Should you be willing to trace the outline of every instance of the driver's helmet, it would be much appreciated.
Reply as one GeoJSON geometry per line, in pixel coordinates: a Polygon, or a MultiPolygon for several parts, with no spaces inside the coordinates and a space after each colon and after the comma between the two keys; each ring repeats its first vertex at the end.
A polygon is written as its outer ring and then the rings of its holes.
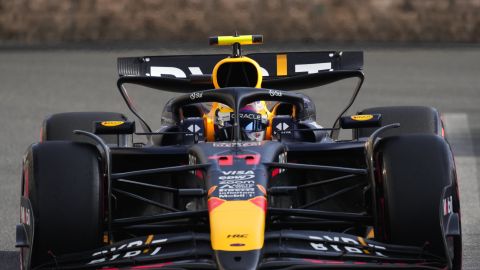
{"type": "MultiPolygon", "coordinates": [[[[266,112],[264,104],[260,101],[249,104],[239,110],[239,123],[242,133],[242,140],[253,141],[263,141],[265,138],[265,132],[268,121],[268,115],[264,112],[266,112]]],[[[215,131],[216,137],[215,139],[220,141],[232,139],[233,133],[233,125],[235,117],[235,113],[228,107],[219,106],[215,113],[215,131]]]]}

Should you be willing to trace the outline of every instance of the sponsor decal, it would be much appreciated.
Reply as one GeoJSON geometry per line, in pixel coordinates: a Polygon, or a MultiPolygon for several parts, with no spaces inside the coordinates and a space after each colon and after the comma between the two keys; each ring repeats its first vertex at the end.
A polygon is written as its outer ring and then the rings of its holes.
{"type": "Polygon", "coordinates": [[[124,243],[118,246],[110,247],[93,253],[92,256],[97,258],[91,260],[87,265],[91,265],[105,262],[114,261],[118,259],[125,259],[132,258],[136,257],[140,255],[145,256],[155,256],[160,252],[162,248],[159,244],[167,242],[167,238],[154,239],[152,235],[150,235],[144,240],[133,240],[129,242],[124,243]],[[122,250],[125,250],[128,249],[128,251],[122,252],[122,250]],[[133,248],[138,247],[138,250],[133,248]],[[113,255],[107,253],[114,253],[113,255]],[[102,255],[106,255],[103,258],[102,255]]]}
{"type": "Polygon", "coordinates": [[[230,117],[231,112],[227,112],[217,111],[216,120],[220,125],[225,125],[225,123],[230,121],[231,119],[231,115],[230,117]]]}
{"type": "MultiPolygon", "coordinates": [[[[163,66],[150,66],[150,73],[146,73],[145,76],[164,77],[187,78],[187,73],[191,73],[188,75],[202,75],[204,74],[200,67],[187,67],[188,71],[177,67],[163,66]]],[[[332,62],[324,62],[322,63],[298,64],[294,64],[295,73],[306,73],[310,74],[319,73],[320,71],[331,70],[332,68],[332,62]]],[[[275,74],[278,76],[283,76],[287,75],[286,62],[286,54],[285,57],[285,64],[283,64],[283,60],[281,61],[282,65],[281,66],[285,65],[285,68],[280,68],[281,72],[279,74],[277,69],[275,73],[274,71],[269,71],[263,67],[260,67],[262,75],[268,77],[270,73],[275,74]]]]}
{"type": "MultiPolygon", "coordinates": [[[[271,176],[274,177],[284,172],[285,172],[286,169],[282,168],[274,168],[272,171],[271,176]]],[[[281,163],[286,163],[287,161],[287,154],[288,153],[284,152],[280,154],[279,154],[278,158],[278,162],[281,163]]]]}
{"type": "Polygon", "coordinates": [[[225,180],[222,185],[219,189],[219,197],[223,199],[234,199],[251,198],[255,196],[255,181],[243,181],[225,180]]]}
{"type": "Polygon", "coordinates": [[[118,126],[124,124],[124,121],[105,121],[101,122],[101,125],[107,127],[113,127],[118,126]]]}
{"type": "Polygon", "coordinates": [[[248,234],[230,234],[226,236],[228,237],[226,238],[248,238],[248,234]]]}
{"type": "Polygon", "coordinates": [[[255,181],[251,179],[255,178],[255,174],[251,169],[246,171],[222,171],[222,174],[219,178],[219,198],[224,199],[233,199],[250,198],[255,196],[255,181]]]}
{"type": "Polygon", "coordinates": [[[373,252],[377,256],[387,257],[377,249],[386,250],[386,248],[382,246],[376,245],[370,243],[366,243],[361,237],[358,237],[358,241],[355,239],[349,237],[324,235],[322,236],[308,236],[313,241],[317,240],[317,242],[310,242],[310,246],[316,251],[329,252],[334,252],[356,254],[364,254],[369,255],[373,252]],[[376,249],[375,251],[369,251],[368,248],[372,248],[376,249]]]}
{"type": "Polygon", "coordinates": [[[218,178],[221,180],[245,180],[252,179],[255,177],[255,173],[251,170],[246,171],[240,170],[238,171],[222,171],[222,173],[223,175],[218,178]]]}
{"type": "MultiPolygon", "coordinates": [[[[239,113],[239,118],[242,119],[259,120],[261,120],[262,119],[261,114],[255,113],[239,113]]],[[[234,119],[235,117],[235,113],[231,113],[230,116],[231,119],[234,119]]]]}
{"type": "Polygon", "coordinates": [[[159,244],[167,242],[167,238],[155,239],[151,236],[150,236],[144,240],[136,240],[129,242],[123,244],[119,246],[107,248],[93,253],[91,257],[98,257],[105,253],[105,257],[100,258],[91,260],[88,264],[94,264],[113,261],[118,259],[122,259],[133,258],[138,256],[142,254],[144,256],[154,256],[158,254],[162,249],[162,247],[157,245],[159,244]],[[123,252],[121,251],[128,248],[129,252],[123,252]],[[149,248],[150,245],[155,245],[155,247],[149,248]],[[115,253],[112,255],[106,255],[109,253],[115,253]],[[130,250],[136,247],[139,249],[130,250]],[[143,248],[148,247],[145,249],[143,248]]]}
{"type": "Polygon", "coordinates": [[[283,122],[279,123],[275,126],[277,130],[283,131],[287,130],[290,126],[286,123],[283,122]]]}
{"type": "Polygon", "coordinates": [[[190,133],[183,134],[188,137],[189,137],[197,135],[198,136],[203,136],[203,131],[201,127],[196,124],[192,124],[188,126],[187,129],[190,133]]]}
{"type": "Polygon", "coordinates": [[[185,73],[185,72],[178,68],[174,67],[156,66],[152,66],[150,69],[150,73],[147,73],[146,76],[163,77],[170,77],[172,76],[178,78],[185,78],[187,77],[185,73]]]}
{"type": "Polygon", "coordinates": [[[332,65],[331,62],[327,62],[323,63],[319,63],[303,64],[299,64],[295,65],[295,72],[298,73],[303,73],[305,72],[309,74],[313,74],[318,73],[321,71],[327,70],[331,70],[332,69],[332,65]]]}
{"type": "Polygon", "coordinates": [[[195,132],[199,133],[197,132],[201,131],[201,127],[195,124],[190,125],[187,129],[188,130],[191,132],[195,132]]]}
{"type": "Polygon", "coordinates": [[[203,94],[202,92],[194,92],[190,94],[190,99],[194,100],[197,99],[202,98],[203,94]]]}
{"type": "Polygon", "coordinates": [[[453,197],[451,196],[448,197],[443,199],[443,212],[444,216],[449,215],[449,214],[453,213],[453,197]]]}
{"type": "Polygon", "coordinates": [[[357,121],[367,121],[372,119],[373,117],[374,116],[369,114],[367,115],[355,115],[351,116],[351,119],[357,121]]]}
{"type": "Polygon", "coordinates": [[[273,97],[274,96],[281,97],[283,95],[281,91],[277,90],[269,90],[269,95],[273,97]]]}
{"type": "Polygon", "coordinates": [[[262,142],[259,142],[255,141],[253,142],[217,142],[213,143],[213,147],[248,147],[257,146],[261,146],[262,142]]]}

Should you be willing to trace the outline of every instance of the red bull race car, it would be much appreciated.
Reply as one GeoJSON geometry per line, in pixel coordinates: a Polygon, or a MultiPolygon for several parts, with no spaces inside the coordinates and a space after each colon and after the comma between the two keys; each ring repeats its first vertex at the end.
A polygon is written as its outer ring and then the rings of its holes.
{"type": "Polygon", "coordinates": [[[438,111],[432,107],[404,106],[367,108],[353,115],[346,115],[364,81],[363,52],[353,51],[291,52],[242,54],[241,46],[262,43],[263,37],[259,35],[210,37],[210,44],[233,46],[233,54],[132,57],[118,59],[118,89],[142,130],[136,132],[135,123],[120,113],[102,112],[72,112],[52,115],[44,121],[41,141],[30,146],[23,160],[20,222],[16,229],[22,269],[221,269],[225,270],[284,269],[461,269],[462,253],[460,207],[454,159],[438,111]],[[316,122],[316,108],[312,99],[299,90],[318,87],[348,78],[355,78],[359,81],[349,102],[342,108],[332,127],[324,127],[316,122]],[[153,128],[138,111],[127,92],[127,83],[179,94],[166,104],[161,115],[161,126],[153,128]],[[351,138],[340,139],[339,130],[351,130],[351,138]],[[133,140],[140,137],[144,138],[143,144],[133,140]]]}

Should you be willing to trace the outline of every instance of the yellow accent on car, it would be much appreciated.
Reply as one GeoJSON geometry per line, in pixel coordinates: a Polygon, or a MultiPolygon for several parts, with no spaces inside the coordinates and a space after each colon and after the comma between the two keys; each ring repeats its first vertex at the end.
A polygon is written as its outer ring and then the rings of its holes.
{"type": "Polygon", "coordinates": [[[351,119],[357,121],[367,121],[372,119],[373,117],[373,115],[369,114],[365,114],[367,115],[355,115],[351,116],[351,119]]]}
{"type": "Polygon", "coordinates": [[[277,57],[277,76],[287,76],[287,55],[285,54],[278,54],[277,57]]]}
{"type": "MultiPolygon", "coordinates": [[[[254,87],[257,88],[261,88],[263,78],[261,68],[259,64],[254,60],[248,57],[243,56],[239,57],[228,57],[221,60],[216,64],[212,72],[212,80],[215,90],[221,88],[218,82],[218,71],[220,67],[224,64],[233,63],[248,63],[254,66],[256,70],[257,76],[257,81],[254,87]]],[[[214,125],[215,113],[218,108],[223,112],[230,112],[234,110],[224,105],[214,102],[211,107],[210,111],[203,115],[205,130],[207,141],[212,142],[215,140],[215,134],[214,125]]],[[[263,107],[262,111],[258,113],[260,113],[267,116],[268,122],[270,125],[271,119],[270,112],[267,107],[266,101],[262,101],[263,107]]],[[[269,124],[266,130],[266,140],[270,139],[271,129],[269,124]]]]}
{"type": "Polygon", "coordinates": [[[105,232],[103,236],[103,242],[104,244],[108,244],[109,242],[109,237],[107,232],[105,232]]]}
{"type": "MultiPolygon", "coordinates": [[[[147,241],[146,239],[145,245],[147,245],[147,246],[151,244],[149,243],[151,243],[153,239],[153,235],[151,233],[149,236],[148,234],[147,241]]],[[[148,248],[146,249],[144,249],[143,252],[145,255],[150,249],[148,248]]]]}
{"type": "Polygon", "coordinates": [[[208,197],[209,196],[216,190],[217,186],[213,186],[210,188],[209,189],[207,193],[208,197]]]}
{"type": "Polygon", "coordinates": [[[265,211],[250,201],[245,200],[239,201],[226,201],[214,209],[209,213],[211,233],[211,243],[213,250],[232,251],[244,251],[262,249],[264,242],[265,220],[265,211]]]}
{"type": "Polygon", "coordinates": [[[375,235],[374,237],[374,230],[375,229],[371,228],[370,229],[369,233],[368,233],[366,238],[369,239],[374,239],[375,235]]]}
{"type": "Polygon", "coordinates": [[[113,127],[118,126],[124,124],[124,121],[105,121],[101,122],[101,125],[107,127],[113,127]]]}
{"type": "Polygon", "coordinates": [[[213,110],[213,105],[212,108],[211,112],[203,115],[204,124],[205,128],[205,132],[207,141],[211,142],[215,141],[214,119],[214,113],[211,113],[213,110]]]}
{"type": "Polygon", "coordinates": [[[261,88],[262,78],[263,80],[261,68],[258,63],[254,60],[248,57],[242,56],[243,57],[239,57],[225,58],[219,61],[215,66],[212,72],[212,79],[214,87],[217,89],[221,88],[218,83],[218,79],[217,74],[218,70],[223,64],[230,63],[249,63],[253,65],[256,68],[257,72],[257,82],[255,86],[255,88],[261,88]]]}
{"type": "Polygon", "coordinates": [[[357,237],[357,238],[362,246],[367,246],[367,245],[364,239],[362,238],[364,237],[357,237]]]}
{"type": "Polygon", "coordinates": [[[238,43],[242,45],[246,45],[259,44],[263,43],[263,36],[261,35],[242,35],[238,36],[221,36],[211,37],[210,40],[210,44],[213,45],[225,46],[232,45],[236,43],[238,43]]]}

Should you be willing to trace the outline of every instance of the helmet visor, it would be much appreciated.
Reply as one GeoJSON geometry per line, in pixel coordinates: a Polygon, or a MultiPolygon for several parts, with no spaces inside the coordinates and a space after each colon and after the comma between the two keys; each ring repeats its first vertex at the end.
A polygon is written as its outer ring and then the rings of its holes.
{"type": "MultiPolygon", "coordinates": [[[[241,129],[245,132],[254,132],[263,131],[264,129],[262,123],[262,115],[258,113],[250,112],[240,112],[239,115],[239,124],[241,129]]],[[[233,120],[235,116],[232,112],[231,116],[232,120],[233,120]]]]}

